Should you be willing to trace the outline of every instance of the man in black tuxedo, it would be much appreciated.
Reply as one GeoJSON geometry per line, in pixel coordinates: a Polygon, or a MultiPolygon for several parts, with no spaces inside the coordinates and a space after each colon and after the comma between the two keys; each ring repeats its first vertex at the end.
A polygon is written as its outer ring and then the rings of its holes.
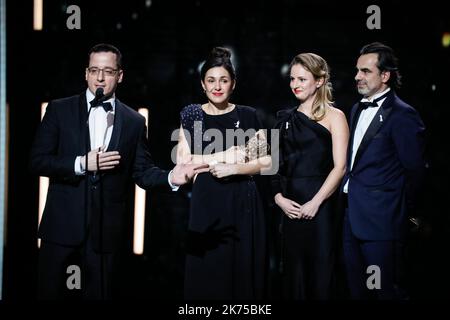
{"type": "Polygon", "coordinates": [[[351,111],[347,171],[343,179],[343,189],[346,206],[344,221],[344,255],[347,272],[347,279],[352,299],[363,299],[374,297],[381,299],[396,299],[401,297],[398,282],[398,278],[403,246],[407,230],[408,213],[413,209],[415,199],[423,178],[425,169],[424,150],[424,125],[417,111],[398,97],[393,88],[400,85],[400,77],[397,60],[391,48],[380,43],[372,43],[362,48],[356,65],[357,71],[356,78],[357,88],[363,99],[354,105],[351,111]]]}
{"type": "Polygon", "coordinates": [[[176,166],[168,173],[154,165],[149,150],[144,117],[115,98],[116,87],[123,79],[120,51],[112,45],[98,44],[89,51],[89,65],[85,72],[88,89],[83,94],[51,101],[37,133],[31,153],[31,169],[36,174],[50,178],[47,200],[38,234],[42,241],[39,255],[38,296],[44,299],[63,298],[67,291],[68,266],[73,265],[81,266],[81,297],[89,299],[111,298],[117,255],[123,241],[127,222],[132,214],[127,208],[134,182],[144,189],[154,188],[172,190],[187,182],[197,173],[208,170],[203,166],[189,164],[176,166]]]}

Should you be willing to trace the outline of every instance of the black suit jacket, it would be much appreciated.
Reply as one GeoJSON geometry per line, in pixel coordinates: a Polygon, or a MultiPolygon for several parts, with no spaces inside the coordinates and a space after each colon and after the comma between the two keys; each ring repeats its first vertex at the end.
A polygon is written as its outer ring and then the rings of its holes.
{"type": "Polygon", "coordinates": [[[127,208],[134,181],[142,188],[147,189],[154,187],[169,188],[166,171],[160,169],[153,164],[149,150],[144,117],[116,99],[114,125],[111,139],[106,151],[117,151],[121,154],[120,165],[112,170],[105,171],[93,180],[91,175],[76,176],[74,169],[75,157],[86,154],[86,137],[88,130],[86,125],[87,115],[86,94],[78,95],[52,101],[48,104],[46,113],[36,135],[31,154],[31,170],[37,175],[50,177],[50,181],[46,204],[38,233],[39,237],[46,241],[68,246],[80,246],[87,237],[86,226],[87,224],[92,235],[96,240],[103,233],[103,251],[111,251],[118,245],[126,222],[132,214],[127,208]],[[100,185],[104,204],[102,228],[100,232],[98,210],[92,210],[92,203],[99,203],[99,190],[100,185]],[[97,198],[89,200],[90,209],[86,224],[85,203],[86,177],[88,181],[88,196],[97,198]]]}

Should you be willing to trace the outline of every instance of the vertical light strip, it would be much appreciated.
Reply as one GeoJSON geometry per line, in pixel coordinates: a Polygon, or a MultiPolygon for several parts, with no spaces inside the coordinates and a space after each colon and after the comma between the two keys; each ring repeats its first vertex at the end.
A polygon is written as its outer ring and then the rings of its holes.
{"type": "MultiPolygon", "coordinates": [[[[133,248],[133,252],[138,255],[143,254],[144,248],[145,219],[146,197],[146,191],[138,186],[136,184],[135,189],[135,197],[134,220],[133,248]]],[[[148,109],[144,108],[139,108],[138,112],[145,117],[145,122],[148,129],[148,109]]]]}
{"type": "MultiPolygon", "coordinates": [[[[49,183],[49,178],[47,177],[39,177],[39,197],[38,218],[38,228],[40,223],[45,206],[46,202],[47,194],[49,183]]],[[[45,114],[46,108],[49,102],[45,102],[41,104],[41,120],[42,120],[45,114]]],[[[40,239],[38,239],[38,246],[40,249],[40,239]]]]}
{"type": "Polygon", "coordinates": [[[33,15],[33,30],[37,31],[41,31],[43,28],[43,0],[34,0],[33,15]]]}
{"type": "Polygon", "coordinates": [[[7,196],[7,126],[7,117],[6,94],[6,11],[6,0],[0,0],[0,299],[2,299],[3,263],[3,252],[5,232],[5,216],[7,196]]]}

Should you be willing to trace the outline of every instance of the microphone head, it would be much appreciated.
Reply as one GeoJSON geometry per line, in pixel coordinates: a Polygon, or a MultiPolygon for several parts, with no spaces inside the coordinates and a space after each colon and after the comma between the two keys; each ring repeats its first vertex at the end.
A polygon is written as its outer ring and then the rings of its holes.
{"type": "Polygon", "coordinates": [[[101,98],[104,94],[104,89],[101,87],[100,87],[96,89],[95,96],[97,98],[101,98]]]}

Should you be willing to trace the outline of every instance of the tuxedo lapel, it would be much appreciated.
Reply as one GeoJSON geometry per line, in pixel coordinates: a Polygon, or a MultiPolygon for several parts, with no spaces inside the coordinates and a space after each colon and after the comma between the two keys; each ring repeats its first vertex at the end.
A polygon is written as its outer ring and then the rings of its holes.
{"type": "Polygon", "coordinates": [[[360,115],[362,110],[359,106],[358,102],[352,109],[352,111],[350,119],[350,137],[348,146],[347,167],[347,168],[351,168],[351,163],[353,147],[353,143],[356,126],[360,115]]]}
{"type": "Polygon", "coordinates": [[[78,117],[77,121],[79,125],[79,137],[82,137],[79,139],[80,147],[79,145],[79,150],[81,150],[82,154],[86,154],[87,153],[86,146],[86,141],[87,143],[89,152],[91,150],[90,137],[89,132],[89,128],[87,124],[87,114],[88,112],[86,99],[86,95],[87,94],[83,93],[79,95],[79,100],[78,105],[79,103],[78,113],[75,113],[74,116],[78,117]],[[85,138],[88,134],[89,139],[85,138]]]}
{"type": "Polygon", "coordinates": [[[116,99],[115,104],[114,124],[110,142],[107,148],[105,149],[108,151],[114,151],[118,150],[119,143],[124,120],[125,113],[124,115],[125,108],[122,104],[118,99],[116,99]]]}
{"type": "MultiPolygon", "coordinates": [[[[392,103],[395,97],[391,89],[391,94],[389,94],[383,103],[374,117],[367,130],[363,138],[356,154],[353,166],[354,167],[364,151],[368,146],[370,142],[384,124],[392,110],[392,103]]],[[[355,125],[356,128],[356,122],[355,125]]]]}

